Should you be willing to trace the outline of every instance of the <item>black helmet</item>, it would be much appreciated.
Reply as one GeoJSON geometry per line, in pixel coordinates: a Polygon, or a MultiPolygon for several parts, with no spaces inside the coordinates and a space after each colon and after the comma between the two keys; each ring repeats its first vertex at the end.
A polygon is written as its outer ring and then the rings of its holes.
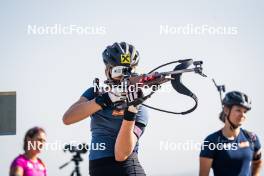
{"type": "Polygon", "coordinates": [[[241,106],[247,109],[248,110],[252,109],[251,108],[251,101],[247,95],[241,92],[237,91],[231,91],[233,92],[228,92],[225,96],[223,100],[223,105],[230,106],[236,105],[241,106]]]}
{"type": "Polygon", "coordinates": [[[122,66],[133,67],[138,65],[139,59],[139,53],[135,48],[134,46],[129,44],[125,42],[117,43],[117,42],[112,45],[107,47],[103,52],[102,54],[105,65],[110,66],[122,66]]]}

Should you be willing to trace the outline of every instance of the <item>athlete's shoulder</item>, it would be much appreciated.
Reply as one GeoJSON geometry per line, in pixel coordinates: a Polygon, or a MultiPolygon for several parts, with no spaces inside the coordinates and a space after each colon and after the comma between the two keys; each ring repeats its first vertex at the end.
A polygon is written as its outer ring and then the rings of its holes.
{"type": "Polygon", "coordinates": [[[241,137],[242,135],[246,137],[246,139],[250,142],[252,149],[256,152],[258,152],[261,148],[261,143],[256,133],[255,133],[251,131],[246,130],[241,128],[242,134],[241,132],[241,137]]]}
{"type": "Polygon", "coordinates": [[[27,159],[24,155],[20,154],[20,155],[16,157],[13,161],[11,165],[12,165],[12,167],[18,166],[23,167],[24,167],[26,162],[27,162],[27,159]]]}
{"type": "Polygon", "coordinates": [[[89,100],[93,99],[95,97],[95,93],[94,89],[95,91],[94,87],[90,87],[80,96],[87,98],[89,100]]]}
{"type": "Polygon", "coordinates": [[[244,129],[241,128],[242,133],[244,134],[246,138],[247,138],[253,142],[257,140],[258,140],[257,134],[251,131],[244,129]]]}
{"type": "Polygon", "coordinates": [[[210,134],[206,137],[205,141],[214,142],[212,143],[219,141],[219,137],[220,139],[222,135],[220,134],[222,133],[221,130],[217,130],[219,131],[216,131],[210,134]]]}

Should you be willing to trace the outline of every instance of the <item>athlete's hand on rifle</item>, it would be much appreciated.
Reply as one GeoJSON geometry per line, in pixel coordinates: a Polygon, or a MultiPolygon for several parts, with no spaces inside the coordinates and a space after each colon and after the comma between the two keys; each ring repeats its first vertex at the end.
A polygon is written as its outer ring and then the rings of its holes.
{"type": "Polygon", "coordinates": [[[99,104],[104,110],[106,107],[110,107],[114,105],[114,103],[123,102],[125,102],[126,98],[126,93],[122,91],[121,91],[117,88],[113,88],[111,91],[107,92],[104,93],[98,96],[97,96],[95,100],[97,104],[99,104]]]}
{"type": "Polygon", "coordinates": [[[132,88],[130,89],[128,89],[126,94],[127,98],[127,103],[128,107],[125,110],[124,115],[124,119],[130,121],[134,121],[136,118],[136,113],[138,112],[139,104],[143,103],[144,101],[143,97],[144,97],[143,93],[141,89],[137,90],[132,89],[134,87],[130,87],[132,88]]]}

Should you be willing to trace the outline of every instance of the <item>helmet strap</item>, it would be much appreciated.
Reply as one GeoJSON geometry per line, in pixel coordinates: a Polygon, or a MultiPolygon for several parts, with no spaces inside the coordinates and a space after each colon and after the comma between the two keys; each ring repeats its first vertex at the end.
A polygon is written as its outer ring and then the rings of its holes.
{"type": "Polygon", "coordinates": [[[239,126],[234,124],[234,123],[231,122],[230,117],[231,111],[233,106],[231,106],[229,111],[227,115],[227,119],[229,124],[230,124],[230,130],[233,131],[239,127],[239,126]]]}

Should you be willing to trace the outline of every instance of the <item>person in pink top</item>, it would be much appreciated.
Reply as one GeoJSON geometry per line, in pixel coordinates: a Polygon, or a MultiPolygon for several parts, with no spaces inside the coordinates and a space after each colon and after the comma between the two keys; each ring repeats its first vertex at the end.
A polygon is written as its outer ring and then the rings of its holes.
{"type": "Polygon", "coordinates": [[[24,144],[23,148],[25,152],[24,154],[21,154],[15,158],[11,165],[10,170],[10,176],[47,176],[46,166],[45,165],[38,156],[40,154],[45,142],[46,142],[46,135],[45,130],[39,127],[35,127],[30,129],[29,129],[26,134],[24,140],[24,144]]]}

